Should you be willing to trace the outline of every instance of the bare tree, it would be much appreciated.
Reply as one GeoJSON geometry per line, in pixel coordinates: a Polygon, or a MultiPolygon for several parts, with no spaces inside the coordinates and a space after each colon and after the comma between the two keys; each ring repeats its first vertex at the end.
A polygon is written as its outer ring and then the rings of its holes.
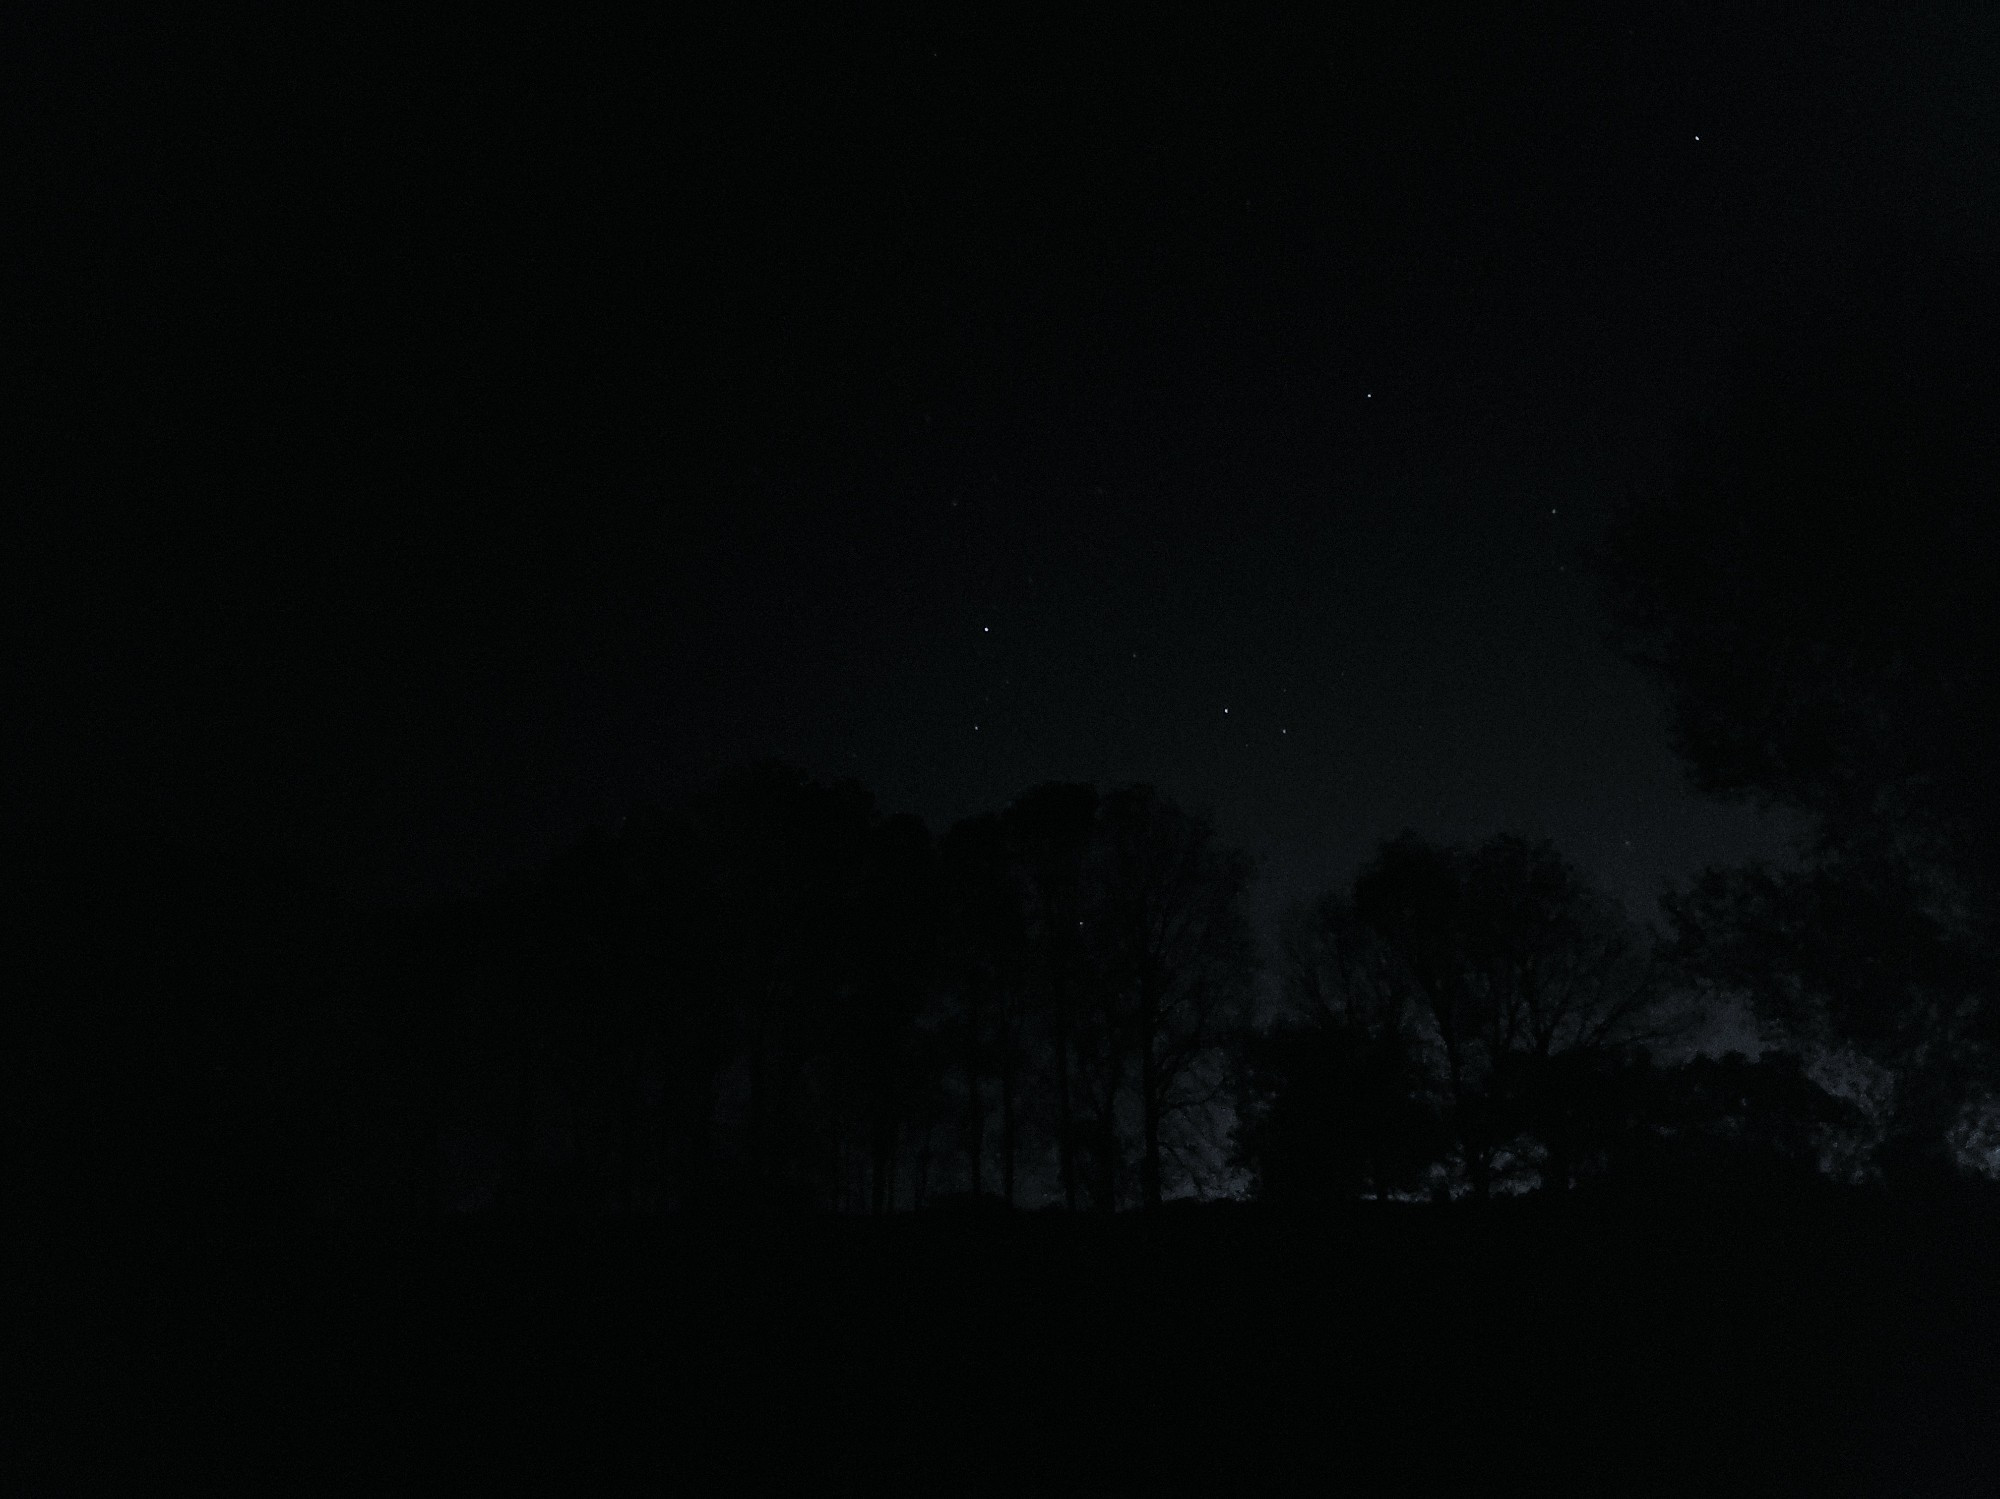
{"type": "Polygon", "coordinates": [[[1382,944],[1384,961],[1418,1002],[1433,1044],[1462,1165],[1475,1197],[1489,1196],[1498,1162],[1524,1132],[1541,1141],[1550,1185],[1568,1185],[1570,1139],[1558,1086],[1575,1068],[1552,1066],[1556,1058],[1601,1055],[1660,1039],[1681,1024],[1651,949],[1614,901],[1597,891],[1549,845],[1504,834],[1475,849],[1443,847],[1407,833],[1385,844],[1354,884],[1355,914],[1382,944]]]}
{"type": "Polygon", "coordinates": [[[1046,1031],[1051,1059],[1059,1174],[1066,1208],[1075,1209],[1078,1190],[1073,1055],[1078,990],[1083,977],[1082,917],[1084,864],[1095,824],[1098,794],[1090,785],[1050,783],[1024,794],[1002,813],[1011,852],[1020,877],[1030,943],[1032,996],[1046,1031]]]}
{"type": "Polygon", "coordinates": [[[1117,1062],[1128,1055],[1137,1073],[1140,1193],[1144,1206],[1156,1209],[1163,1196],[1162,1162],[1187,1143],[1180,1135],[1218,1101],[1228,1081],[1221,1048],[1238,1033],[1246,1016],[1256,952],[1241,904],[1252,872],[1246,857],[1222,844],[1207,819],[1188,813],[1147,786],[1134,786],[1105,797],[1093,858],[1095,990],[1102,1029],[1112,1050],[1106,1077],[1114,1090],[1120,1074],[1117,1062]]]}

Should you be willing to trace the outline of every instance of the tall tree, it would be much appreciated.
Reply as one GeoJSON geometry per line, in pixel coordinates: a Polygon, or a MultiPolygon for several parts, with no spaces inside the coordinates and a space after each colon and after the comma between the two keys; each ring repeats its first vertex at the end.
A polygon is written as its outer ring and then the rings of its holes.
{"type": "Polygon", "coordinates": [[[1345,897],[1329,895],[1289,916],[1283,930],[1280,1012],[1249,1039],[1236,1102],[1235,1161],[1249,1171],[1255,1195],[1266,1201],[1321,1204],[1415,1189],[1448,1149],[1419,1040],[1422,1015],[1409,978],[1345,897]]]}
{"type": "Polygon", "coordinates": [[[1910,1164],[1946,1165],[1952,1135],[2000,1086],[2000,790],[1989,769],[2000,726],[1986,596],[2000,563],[2000,516],[1990,498],[2000,463],[1992,440],[2000,361],[1984,297],[1801,343],[1798,352],[1757,362],[1731,417],[1710,433],[1673,489],[1627,516],[1604,554],[1607,591],[1621,647],[1665,688],[1679,751],[1696,785],[1711,794],[1782,808],[1806,821],[1805,870],[1716,872],[1679,902],[1684,955],[1717,983],[1730,982],[1797,1039],[1850,1045],[1896,1075],[1889,1157],[1910,1164]],[[1837,971],[1816,956],[1846,947],[1858,929],[1874,929],[1878,943],[1837,971]]]}
{"type": "Polygon", "coordinates": [[[722,1084],[739,1039],[726,981],[728,955],[721,940],[723,909],[702,842],[691,819],[642,808],[627,819],[626,836],[638,842],[639,891],[634,936],[634,978],[652,1012],[646,1032],[655,1040],[657,1064],[648,1074],[657,1078],[661,1094],[660,1203],[694,1207],[711,1202],[716,1186],[715,1124],[722,1084]]]}
{"type": "Polygon", "coordinates": [[[1504,834],[1469,852],[1463,861],[1468,937],[1466,953],[1479,994],[1501,1133],[1517,1125],[1530,1131],[1543,1146],[1543,1183],[1567,1191],[1584,1139],[1591,1086],[1617,1052],[1664,1040],[1686,1024],[1687,1013],[1666,1007],[1666,976],[1649,941],[1630,923],[1617,902],[1592,886],[1550,844],[1504,834]]]}
{"type": "MultiPolygon", "coordinates": [[[[1227,1081],[1222,1052],[1245,1023],[1256,954],[1243,903],[1252,870],[1246,857],[1221,843],[1211,823],[1142,785],[1114,791],[1102,803],[1092,863],[1092,928],[1098,1005],[1109,1046],[1119,1055],[1129,1053],[1136,1068],[1141,1202],[1151,1210],[1163,1200],[1163,1159],[1189,1143],[1183,1127],[1209,1116],[1227,1081]]],[[[1105,1099],[1106,1128],[1115,1127],[1115,1091],[1105,1099]]]]}
{"type": "Polygon", "coordinates": [[[1548,1184],[1567,1186],[1572,1146],[1550,1092],[1566,1072],[1551,1065],[1564,1056],[1602,1054],[1657,1038],[1673,1025],[1662,972],[1614,902],[1598,893],[1549,846],[1503,835],[1473,849],[1440,846],[1407,833],[1384,844],[1353,885],[1353,914],[1375,939],[1390,980],[1414,997],[1436,1052],[1441,1085],[1467,1180],[1476,1198],[1490,1195],[1498,1160],[1527,1133],[1540,1145],[1548,1184]]]}
{"type": "Polygon", "coordinates": [[[1027,937],[1020,887],[1012,877],[1005,828],[998,816],[990,814],[958,822],[941,841],[940,860],[945,905],[944,928],[945,963],[958,1008],[958,1051],[965,1087],[964,1135],[970,1187],[975,1196],[983,1192],[986,1136],[986,1083],[990,1072],[999,1087],[1001,1194],[1010,1207],[1014,1204],[1017,1129],[1015,1115],[1020,1047],[1017,1036],[1019,995],[1025,976],[1027,937]]]}
{"type": "Polygon", "coordinates": [[[1482,996],[1474,986],[1469,950],[1468,905],[1455,852],[1407,834],[1382,846],[1370,866],[1357,877],[1352,898],[1358,915],[1378,939],[1420,1004],[1441,1061],[1444,1088],[1463,1166],[1476,1198],[1489,1194],[1494,1159],[1499,1149],[1487,1086],[1492,1056],[1482,1044],[1482,996]]]}
{"type": "Polygon", "coordinates": [[[1046,1028],[1051,1064],[1059,1181],[1066,1208],[1074,1210],[1078,1202],[1077,1137],[1073,1061],[1078,994],[1084,976],[1083,915],[1085,863],[1095,824],[1098,796],[1096,788],[1086,784],[1046,783],[1017,798],[1002,814],[1012,856],[1020,873],[1031,952],[1031,981],[1037,1011],[1046,1028]]]}
{"type": "Polygon", "coordinates": [[[750,1193],[767,1201],[797,1200],[822,1173],[818,1153],[806,1143],[816,1131],[806,1061],[827,1042],[843,957],[842,940],[863,871],[872,809],[868,794],[857,785],[821,786],[790,767],[766,764],[739,771],[716,787],[698,810],[698,826],[716,887],[724,974],[741,1030],[744,1079],[744,1148],[750,1193]]]}
{"type": "Polygon", "coordinates": [[[922,1074],[932,1058],[921,1054],[916,1022],[935,981],[940,907],[935,857],[930,834],[920,819],[907,815],[885,819],[870,830],[865,851],[866,861],[849,931],[853,946],[846,982],[845,1061],[853,1076],[862,1106],[870,1168],[870,1211],[879,1215],[892,1207],[895,1169],[903,1128],[910,1123],[930,1124],[916,1107],[928,1081],[922,1074]]]}

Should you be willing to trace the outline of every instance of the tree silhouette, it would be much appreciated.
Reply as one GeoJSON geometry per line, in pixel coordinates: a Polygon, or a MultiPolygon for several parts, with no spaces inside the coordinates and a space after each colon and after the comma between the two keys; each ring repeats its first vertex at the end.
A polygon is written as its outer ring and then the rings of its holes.
{"type": "Polygon", "coordinates": [[[1478,941],[1456,853],[1407,834],[1383,845],[1372,864],[1356,879],[1353,897],[1357,916],[1381,942],[1387,960],[1414,997],[1441,1059],[1447,1106],[1463,1166],[1476,1198],[1490,1193],[1494,1161],[1502,1146],[1488,1083],[1496,1058],[1490,1021],[1496,1017],[1477,981],[1472,945],[1478,941]]]}
{"type": "Polygon", "coordinates": [[[969,1189],[976,1197],[985,1190],[986,1080],[992,1074],[999,1093],[1001,1197],[1014,1206],[1018,1129],[1015,1111],[1022,1057],[1020,1026],[1028,957],[1027,932],[1021,889],[1010,863],[1006,829],[998,815],[989,814],[959,822],[942,839],[939,856],[945,904],[943,946],[947,978],[957,1002],[958,1054],[965,1087],[964,1133],[969,1189]]]}
{"type": "Polygon", "coordinates": [[[1787,809],[1807,819],[1809,871],[1714,873],[1678,904],[1683,957],[1757,1003],[1763,1018],[1805,1044],[1849,1044],[1896,1075],[1887,1157],[1909,1168],[1943,1169],[1952,1132],[1991,1098],[2000,1069],[2000,1014],[1990,978],[2000,951],[2000,799],[1988,767],[2000,721],[1984,602],[2000,539],[1988,493],[1994,472],[1990,414],[2000,383],[1987,321],[1958,306],[1904,319],[1890,336],[1875,328],[1802,341],[1800,352],[1762,364],[1730,421],[1708,435],[1697,462],[1670,493],[1629,515],[1605,553],[1605,575],[1622,648],[1665,687],[1680,754],[1702,790],[1787,809]]]}
{"type": "MultiPolygon", "coordinates": [[[[1458,849],[1407,835],[1385,842],[1348,891],[1295,916],[1285,932],[1281,1014],[1254,1034],[1247,1025],[1257,961],[1243,907],[1250,866],[1208,822],[1149,787],[1043,786],[934,840],[919,818],[880,816],[863,790],[760,764],[726,776],[676,815],[645,808],[493,887],[362,918],[242,869],[190,875],[187,856],[138,847],[12,848],[16,970],[67,1003],[22,1029],[21,1135],[46,1162],[26,1196],[123,1164],[134,1200],[310,1201],[352,1216],[423,1214],[486,1205],[504,1213],[829,1209],[880,1214],[958,1195],[1015,1203],[1023,1167],[1051,1163],[1066,1206],[1155,1208],[1216,1168],[1232,1120],[1234,1160],[1269,1201],[1328,1203],[1462,1187],[1479,1197],[1538,1178],[1550,1190],[1656,1170],[1735,1175],[1842,1167],[1864,1137],[1858,1117],[1784,1053],[1660,1066],[1643,1049],[1675,1029],[1668,976],[1756,994],[1766,1014],[1841,1023],[1879,1052],[1918,1043],[1884,1021],[1935,1036],[1950,1016],[1878,1003],[1884,983],[1961,1001],[1980,980],[1904,887],[1857,891],[1854,862],[1818,882],[1717,873],[1682,901],[1671,976],[1620,911],[1547,846],[1510,835],[1458,849]],[[62,1131],[48,1082],[68,1059],[99,1063],[62,1131]],[[90,955],[86,931],[99,920],[153,945],[90,955]]],[[[1940,1089],[1936,1130],[1962,1093],[1940,1089]]],[[[1908,862],[1884,861],[1884,881],[1909,877],[1908,862]]]]}
{"type": "Polygon", "coordinates": [[[1669,1014],[1662,1004],[1665,974],[1615,901],[1590,886],[1550,845],[1503,834],[1470,853],[1463,867],[1469,933],[1465,955],[1473,971],[1482,1044],[1493,1072],[1490,1084],[1500,1135],[1524,1130],[1542,1143],[1544,1184],[1568,1190],[1595,1082],[1608,1074],[1613,1053],[1660,1040],[1677,1028],[1683,1017],[1669,1014]]]}
{"type": "Polygon", "coordinates": [[[363,1039],[393,1008],[369,1003],[367,1021],[355,1011],[371,994],[366,915],[304,875],[281,849],[224,846],[127,824],[12,821],[0,829],[0,967],[10,996],[0,1063],[5,1082],[5,1186],[20,1210],[285,1215],[324,1205],[326,1182],[362,1141],[347,1100],[362,1086],[378,1092],[367,1172],[353,1197],[421,1196],[432,1164],[423,1146],[429,1029],[420,1015],[395,1033],[395,1046],[363,1039]]]}
{"type": "Polygon", "coordinates": [[[1235,1160],[1250,1173],[1253,1193],[1267,1202],[1324,1206],[1370,1194],[1378,1198],[1415,1189],[1449,1147],[1416,1035],[1419,1020],[1409,995],[1396,981],[1375,938],[1355,920],[1351,904],[1330,896],[1290,917],[1283,941],[1282,1017],[1248,1038],[1236,1103],[1235,1160]]]}
{"type": "Polygon", "coordinates": [[[1853,850],[1798,872],[1763,867],[1710,871],[1668,901],[1676,935],[1675,954],[1690,978],[1722,994],[1745,997],[1764,1021],[1807,1045],[1848,1046],[1894,1070],[1894,1086],[1879,1163],[1900,1177],[1944,1170],[1954,1129],[1993,1091],[1991,980],[1984,949],[1949,909],[1939,909],[1921,870],[1894,856],[1865,857],[1853,850]]]}
{"type": "Polygon", "coordinates": [[[870,1167],[870,1211],[879,1214],[891,1207],[900,1132],[909,1122],[930,1128],[929,1109],[919,1107],[927,1092],[929,1057],[920,1053],[915,1021],[932,993],[937,964],[939,893],[931,838],[920,820],[906,816],[887,819],[872,829],[867,844],[867,862],[851,930],[854,945],[852,970],[847,977],[846,1064],[858,1083],[865,1116],[870,1167]]]}
{"type": "Polygon", "coordinates": [[[1858,1122],[1856,1105],[1837,1097],[1809,1076],[1801,1059],[1795,1054],[1768,1049],[1754,1060],[1737,1051],[1718,1057],[1698,1056],[1684,1063],[1672,1080],[1674,1096],[1666,1118],[1678,1131],[1681,1153],[1710,1182],[1723,1173],[1767,1178],[1775,1174],[1804,1178],[1822,1171],[1839,1135],[1853,1131],[1858,1122]]]}
{"type": "Polygon", "coordinates": [[[871,807],[859,786],[824,787],[785,767],[765,763],[726,777],[696,815],[717,885],[724,980],[737,1021],[742,1069],[742,1145],[746,1189],[754,1200],[769,1204],[810,1200],[826,1173],[823,1154],[806,1143],[826,1129],[814,1112],[827,1102],[810,1088],[812,1064],[829,1043],[841,976],[843,930],[860,892],[871,807]]]}
{"type": "Polygon", "coordinates": [[[1008,806],[1002,815],[1013,857],[1020,872],[1030,947],[1030,995],[1045,1030],[1051,1060],[1058,1175],[1065,1208],[1075,1210],[1078,1198],[1076,1100],[1073,1062],[1080,986],[1084,980],[1083,922],[1084,868],[1096,817],[1098,795],[1094,786],[1051,782],[1027,792],[1008,806]]]}
{"type": "MultiPolygon", "coordinates": [[[[1144,785],[1116,791],[1102,801],[1092,868],[1095,988],[1109,1049],[1132,1054],[1136,1068],[1141,1202],[1156,1209],[1162,1200],[1162,1160],[1194,1142],[1183,1133],[1217,1103],[1226,1082],[1221,1053],[1243,1026],[1256,957],[1242,902],[1251,874],[1247,859],[1220,843],[1212,826],[1144,785]]],[[[1102,1195],[1113,1199],[1115,1189],[1107,1177],[1102,1195]]]]}
{"type": "Polygon", "coordinates": [[[1330,894],[1288,917],[1284,933],[1280,1016],[1249,1039],[1237,1096],[1236,1156],[1259,1196],[1275,1202],[1325,1205],[1369,1193],[1378,1196],[1414,1190],[1449,1151],[1449,1128],[1425,1051],[1425,1021],[1416,988],[1379,934],[1360,918],[1351,899],[1330,894]]]}
{"type": "Polygon", "coordinates": [[[1447,1129],[1458,1168],[1476,1199],[1490,1196],[1501,1162],[1536,1160],[1543,1185],[1567,1190],[1589,1136],[1586,1082],[1671,1025],[1660,971],[1620,911],[1547,846],[1506,835],[1472,849],[1445,848],[1408,833],[1383,844],[1344,900],[1330,897],[1295,923],[1287,944],[1286,1019],[1259,1039],[1238,1147],[1260,1178],[1299,1196],[1406,1190],[1439,1155],[1432,1119],[1447,1129]],[[1314,1170],[1326,1178],[1317,1188],[1299,1180],[1314,1170]]]}

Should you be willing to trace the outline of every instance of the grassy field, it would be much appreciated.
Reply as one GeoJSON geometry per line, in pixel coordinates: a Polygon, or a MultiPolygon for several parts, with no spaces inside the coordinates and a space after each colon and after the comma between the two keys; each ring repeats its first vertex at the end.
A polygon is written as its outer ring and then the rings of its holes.
{"type": "Polygon", "coordinates": [[[20,1428],[61,1489],[251,1469],[271,1483],[504,1479],[564,1488],[695,1478],[874,1486],[898,1472],[924,1486],[1094,1484],[1128,1472],[1231,1488],[1303,1471],[1369,1493],[1528,1483],[1538,1492],[1994,1494],[2000,1468],[2000,1219],[1985,1202],[1903,1204],[1830,1190],[1779,1197],[1375,1207],[1308,1221],[1229,1204],[1103,1219],[1050,1215],[745,1223],[461,1222],[415,1231],[135,1224],[40,1229],[21,1341],[43,1375],[20,1428]]]}

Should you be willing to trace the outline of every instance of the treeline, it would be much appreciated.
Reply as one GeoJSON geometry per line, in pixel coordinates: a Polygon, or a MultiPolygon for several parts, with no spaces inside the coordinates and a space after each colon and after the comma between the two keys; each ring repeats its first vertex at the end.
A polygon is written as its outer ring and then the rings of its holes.
{"type": "Polygon", "coordinates": [[[1149,1202],[1210,1180],[1224,1163],[1229,1058],[1248,1019],[1257,957],[1243,905],[1251,868],[1206,822],[1147,787],[1044,786],[936,837],[915,817],[880,814],[857,784],[826,786],[768,764],[726,778],[681,815],[642,814],[569,850],[536,879],[404,917],[385,938],[394,1005],[424,1028],[403,1050],[426,1056],[435,1117],[412,1121],[436,1151],[434,1195],[446,1203],[627,1212],[795,1207],[880,1212],[956,1191],[1090,1208],[1149,1202]]]}
{"type": "Polygon", "coordinates": [[[637,812],[615,833],[589,836],[531,876],[395,913],[351,909],[269,864],[159,845],[135,833],[16,829],[5,841],[12,970],[32,996],[12,1047],[16,1190],[41,1202],[316,1207],[344,1214],[420,1214],[455,1208],[637,1212],[797,1207],[876,1212],[952,1190],[1085,1207],[1152,1201],[1210,1180],[1226,1165],[1228,1063],[1249,1016],[1257,954],[1242,906],[1251,868],[1207,823],[1151,789],[1048,785],[937,837],[916,817],[883,815],[858,784],[825,786],[778,765],[732,774],[679,813],[637,812]]]}
{"type": "Polygon", "coordinates": [[[8,844],[14,971],[39,1001],[23,1010],[11,1089],[19,1193],[39,1202],[420,1217],[453,1210],[635,1214],[803,1209],[876,1213],[952,1202],[1103,1210],[1227,1193],[1316,1206],[1368,1196],[1471,1197],[1680,1173],[1856,1172],[1867,1164],[1867,1119],[1811,1080],[1795,1054],[1657,1061],[1699,1018],[1694,972],[1545,844],[1509,835],[1475,848],[1443,848],[1408,834],[1385,844],[1349,888],[1294,916],[1268,972],[1244,909],[1252,866],[1208,822],[1151,788],[1047,784],[936,836],[917,818],[882,814],[863,789],[764,764],[731,775],[676,813],[646,811],[572,846],[532,876],[390,914],[349,909],[271,868],[118,839],[15,836],[8,844]]]}
{"type": "Polygon", "coordinates": [[[1325,1204],[1367,1195],[1487,1196],[1531,1188],[1560,1193],[1613,1180],[1644,1185],[1670,1175],[1714,1182],[1853,1173],[1864,1163],[1869,1122],[1863,1110],[1814,1081],[1795,1051],[1703,1056],[1687,1046],[1709,1009],[1677,945],[1641,928],[1547,844],[1505,835],[1473,848],[1447,848],[1407,834],[1385,843],[1345,895],[1329,896],[1294,921],[1285,941],[1281,1018],[1245,1037],[1246,1078],[1239,1095],[1238,1154],[1263,1199],[1325,1204]]]}
{"type": "Polygon", "coordinates": [[[877,810],[866,793],[767,765],[732,776],[677,814],[643,814],[506,887],[389,916],[351,909],[270,861],[155,843],[131,828],[15,827],[0,832],[0,980],[10,1001],[0,1058],[11,1202],[313,1206],[349,1213],[562,1207],[634,1212],[791,1205],[874,1212],[953,1195],[1103,1209],[1237,1187],[1296,1202],[1401,1194],[1480,1195],[1672,1174],[1814,1173],[1928,1183],[2000,1165],[2000,692],[1988,616],[2000,550],[1991,414],[2000,399],[1988,297],[1931,316],[1817,323],[1745,362],[1745,387],[1665,492],[1620,514],[1595,557],[1616,648],[1663,688],[1674,747],[1697,790],[1789,811],[1806,829],[1790,864],[1709,870],[1667,900],[1667,934],[1642,932],[1547,846],[1514,837],[1454,850],[1404,836],[1286,931],[1275,969],[1262,973],[1243,907],[1250,867],[1207,823],[1151,789],[1047,785],[943,833],[877,810]],[[1783,1050],[1709,1059],[1678,1045],[1705,1006],[1745,1010],[1783,1050]],[[1831,1060],[1853,1081],[1837,1099],[1813,1080],[1831,1060]]]}

